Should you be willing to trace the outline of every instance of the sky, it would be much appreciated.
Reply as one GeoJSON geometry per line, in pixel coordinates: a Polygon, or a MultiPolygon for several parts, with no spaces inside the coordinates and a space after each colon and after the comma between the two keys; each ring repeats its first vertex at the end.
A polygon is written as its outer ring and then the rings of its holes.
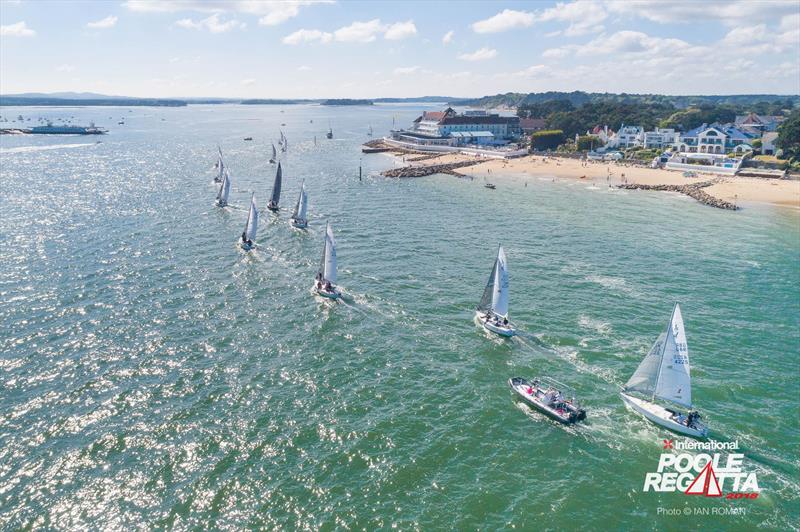
{"type": "Polygon", "coordinates": [[[800,0],[653,1],[649,0],[484,1],[210,0],[96,0],[92,1],[0,0],[0,93],[73,91],[144,97],[323,98],[410,97],[428,95],[471,97],[508,92],[570,91],[687,94],[800,93],[800,0]]]}

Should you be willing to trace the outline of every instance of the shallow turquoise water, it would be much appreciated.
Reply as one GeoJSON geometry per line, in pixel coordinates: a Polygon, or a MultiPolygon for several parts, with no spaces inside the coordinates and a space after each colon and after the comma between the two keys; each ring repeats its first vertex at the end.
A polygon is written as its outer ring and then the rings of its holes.
{"type": "Polygon", "coordinates": [[[488,192],[481,183],[441,175],[409,181],[379,178],[377,173],[395,163],[384,155],[361,156],[359,148],[371,123],[377,136],[416,117],[418,106],[339,108],[308,106],[195,106],[177,109],[2,109],[3,116],[75,116],[78,123],[114,124],[99,145],[93,137],[0,137],[0,526],[7,528],[249,527],[399,529],[595,528],[662,529],[709,525],[732,529],[798,527],[799,486],[800,218],[797,211],[753,205],[735,213],[707,208],[683,196],[590,189],[586,184],[517,177],[488,192]],[[763,491],[742,516],[657,516],[658,507],[732,507],[731,501],[641,492],[645,473],[656,467],[665,432],[626,411],[616,394],[668,320],[674,301],[682,304],[693,368],[694,399],[717,439],[739,441],[763,491]],[[550,375],[577,388],[590,413],[587,424],[567,430],[513,402],[506,380],[512,376],[550,375]],[[511,275],[511,316],[525,334],[511,342],[487,338],[471,321],[499,242],[506,248],[511,275]],[[244,254],[236,246],[253,189],[264,206],[274,173],[266,149],[282,122],[291,147],[284,160],[284,209],[277,218],[264,213],[256,253],[244,254]],[[344,304],[323,304],[309,293],[328,219],[336,232],[344,304]],[[220,143],[233,178],[230,209],[213,208],[212,166],[220,143]],[[287,221],[302,178],[309,188],[310,231],[290,231],[287,221]],[[330,120],[336,139],[323,139],[330,120]],[[357,180],[361,158],[366,178],[357,180]]]}

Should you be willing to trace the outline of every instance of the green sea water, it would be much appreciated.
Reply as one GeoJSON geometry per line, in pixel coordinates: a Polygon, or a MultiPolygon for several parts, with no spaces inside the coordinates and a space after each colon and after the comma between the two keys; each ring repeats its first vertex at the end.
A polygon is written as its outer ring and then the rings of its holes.
{"type": "Polygon", "coordinates": [[[400,105],[355,107],[215,105],[178,108],[1,108],[2,116],[69,117],[111,128],[105,137],[1,136],[0,147],[0,528],[107,529],[194,528],[548,530],[797,529],[800,522],[800,367],[800,214],[795,210],[747,203],[740,212],[716,210],[679,195],[604,189],[566,180],[495,176],[497,190],[447,175],[408,180],[382,178],[377,173],[396,164],[389,156],[360,154],[370,124],[379,136],[414,119],[421,107],[400,105]],[[665,326],[675,302],[681,303],[687,331],[695,401],[716,440],[738,441],[745,471],[756,473],[761,491],[756,500],[737,501],[642,491],[646,472],[655,471],[665,438],[681,440],[626,410],[617,393],[665,326]],[[548,375],[576,388],[589,413],[585,423],[567,429],[515,402],[508,387],[508,377],[548,375]],[[510,313],[522,334],[509,342],[488,336],[471,321],[499,244],[505,247],[510,271],[510,313]],[[275,171],[267,160],[281,128],[287,134],[282,211],[276,216],[264,211],[255,252],[237,249],[252,191],[265,206],[275,171]],[[310,293],[328,219],[336,232],[342,303],[323,302],[310,293]],[[215,209],[212,176],[219,144],[232,176],[231,207],[215,209]],[[292,231],[287,222],[303,178],[309,191],[309,231],[292,231]],[[695,515],[695,509],[719,512],[733,507],[743,515],[695,515]],[[335,139],[323,138],[330,123],[335,139]]]}

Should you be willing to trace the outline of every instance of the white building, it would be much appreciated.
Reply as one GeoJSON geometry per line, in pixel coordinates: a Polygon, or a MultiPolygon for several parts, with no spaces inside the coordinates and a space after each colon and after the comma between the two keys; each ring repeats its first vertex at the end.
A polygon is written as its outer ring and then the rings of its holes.
{"type": "Polygon", "coordinates": [[[644,129],[640,126],[623,126],[615,134],[611,136],[607,145],[608,148],[622,148],[622,149],[631,147],[642,146],[644,142],[644,129]]]}
{"type": "Polygon", "coordinates": [[[679,141],[680,135],[674,128],[655,128],[655,130],[646,132],[643,133],[643,146],[648,149],[662,149],[675,144],[679,141]]]}

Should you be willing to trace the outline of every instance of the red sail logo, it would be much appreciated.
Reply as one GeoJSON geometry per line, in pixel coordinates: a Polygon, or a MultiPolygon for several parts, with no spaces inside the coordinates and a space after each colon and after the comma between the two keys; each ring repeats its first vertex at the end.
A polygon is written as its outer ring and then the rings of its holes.
{"type": "Polygon", "coordinates": [[[722,492],[710,461],[689,486],[684,493],[688,495],[703,495],[707,497],[718,497],[722,496],[722,492]]]}

